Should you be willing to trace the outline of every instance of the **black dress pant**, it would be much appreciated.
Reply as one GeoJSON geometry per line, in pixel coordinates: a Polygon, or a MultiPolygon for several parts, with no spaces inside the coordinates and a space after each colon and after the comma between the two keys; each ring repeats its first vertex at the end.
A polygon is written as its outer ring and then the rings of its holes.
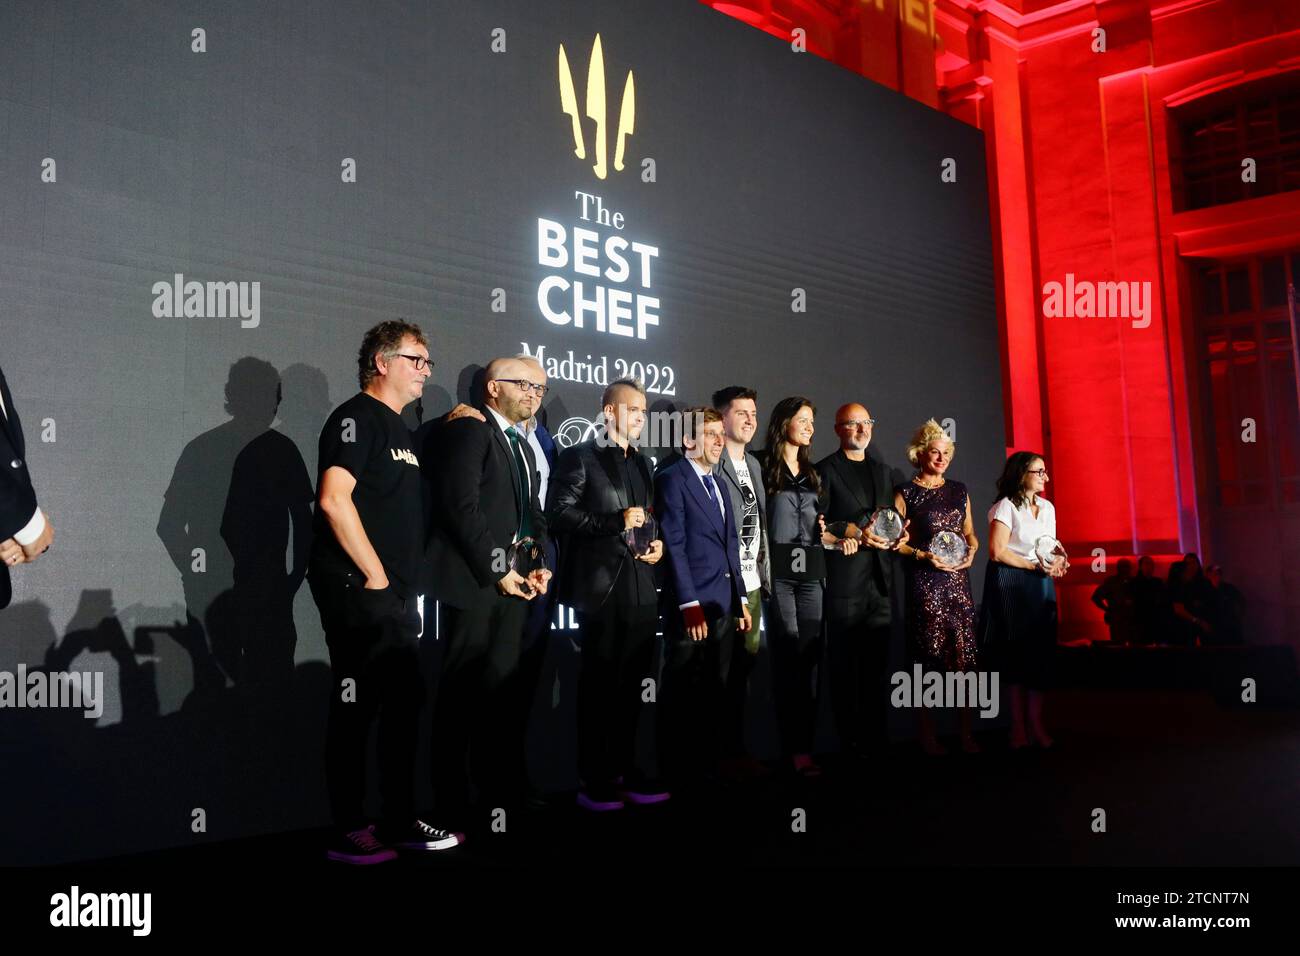
{"type": "Polygon", "coordinates": [[[445,642],[435,704],[432,737],[432,774],[438,827],[464,828],[471,806],[471,780],[482,803],[489,808],[515,806],[521,797],[519,774],[522,729],[519,718],[521,641],[530,602],[502,595],[493,588],[484,590],[464,609],[442,604],[441,640],[445,642]]]}
{"type": "Polygon", "coordinates": [[[889,599],[873,593],[844,601],[829,595],[825,605],[827,646],[831,700],[842,751],[870,752],[882,750],[887,742],[888,713],[890,684],[888,671],[891,634],[889,599]]]}
{"type": "Polygon", "coordinates": [[[732,614],[709,620],[707,637],[695,642],[686,633],[679,609],[666,609],[664,670],[659,700],[658,742],[661,774],[674,786],[694,782],[715,770],[721,758],[726,730],[727,683],[733,654],[745,652],[735,647],[738,632],[732,614]]]}
{"type": "Polygon", "coordinates": [[[813,752],[818,696],[819,666],[822,655],[823,585],[820,580],[797,581],[774,579],[769,605],[768,624],[769,643],[772,659],[775,702],[784,755],[809,754],[813,752]]]}
{"type": "Polygon", "coordinates": [[[636,736],[643,699],[643,681],[654,676],[652,669],[658,618],[658,604],[646,606],[619,600],[617,595],[611,595],[599,609],[591,612],[576,612],[581,635],[581,659],[577,695],[579,774],[587,785],[611,785],[619,776],[629,780],[635,761],[636,736]]]}
{"type": "Polygon", "coordinates": [[[378,718],[378,769],[384,826],[405,829],[414,821],[413,776],[419,714],[425,694],[418,661],[419,617],[415,598],[404,599],[391,590],[364,590],[360,575],[314,570],[308,580],[319,611],[330,655],[332,682],[327,732],[326,771],[331,810],[335,824],[349,832],[361,828],[366,820],[363,806],[366,789],[367,746],[372,722],[378,718]]]}

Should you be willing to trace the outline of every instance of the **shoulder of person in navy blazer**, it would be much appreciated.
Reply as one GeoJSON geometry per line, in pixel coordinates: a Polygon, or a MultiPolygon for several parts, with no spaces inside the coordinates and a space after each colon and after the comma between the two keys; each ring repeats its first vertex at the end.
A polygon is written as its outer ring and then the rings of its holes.
{"type": "Polygon", "coordinates": [[[710,620],[728,613],[739,617],[746,598],[740,571],[739,541],[729,494],[720,496],[721,507],[709,498],[699,474],[690,460],[682,458],[655,475],[655,511],[664,545],[668,568],[665,577],[665,613],[677,613],[680,606],[698,602],[705,618],[710,620]]]}

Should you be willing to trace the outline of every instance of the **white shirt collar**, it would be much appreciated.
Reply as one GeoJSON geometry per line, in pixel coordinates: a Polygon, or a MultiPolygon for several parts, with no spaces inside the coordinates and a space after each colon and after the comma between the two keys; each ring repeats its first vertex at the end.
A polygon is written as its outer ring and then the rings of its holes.
{"type": "MultiPolygon", "coordinates": [[[[515,426],[494,408],[490,406],[484,406],[495,420],[504,433],[507,429],[515,426]]],[[[521,437],[525,437],[521,427],[514,428],[521,437]]]]}

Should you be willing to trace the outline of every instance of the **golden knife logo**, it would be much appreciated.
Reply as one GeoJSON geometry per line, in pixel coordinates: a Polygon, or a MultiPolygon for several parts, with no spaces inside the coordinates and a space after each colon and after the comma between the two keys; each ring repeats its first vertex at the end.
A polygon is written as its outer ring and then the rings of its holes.
{"type": "MultiPolygon", "coordinates": [[[[604,179],[608,176],[607,157],[607,122],[605,69],[600,35],[596,34],[588,67],[585,116],[595,122],[594,157],[593,170],[599,179],[604,179]]],[[[560,96],[563,112],[571,118],[576,157],[580,159],[588,158],[574,81],[564,46],[560,44],[558,59],[560,96]]],[[[623,171],[627,138],[634,133],[635,115],[635,91],[633,73],[629,70],[624,88],[616,136],[613,169],[623,171]]]]}

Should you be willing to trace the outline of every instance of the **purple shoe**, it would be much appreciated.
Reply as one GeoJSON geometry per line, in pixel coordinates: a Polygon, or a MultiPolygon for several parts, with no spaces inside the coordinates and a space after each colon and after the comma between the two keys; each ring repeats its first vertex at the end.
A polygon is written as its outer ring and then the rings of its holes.
{"type": "Polygon", "coordinates": [[[606,812],[624,809],[625,803],[611,787],[584,787],[578,791],[577,800],[577,805],[592,812],[606,812]]]}
{"type": "Polygon", "coordinates": [[[644,785],[636,787],[619,789],[619,794],[626,802],[638,805],[651,805],[661,803],[671,799],[671,793],[666,790],[650,785],[644,785]]]}

